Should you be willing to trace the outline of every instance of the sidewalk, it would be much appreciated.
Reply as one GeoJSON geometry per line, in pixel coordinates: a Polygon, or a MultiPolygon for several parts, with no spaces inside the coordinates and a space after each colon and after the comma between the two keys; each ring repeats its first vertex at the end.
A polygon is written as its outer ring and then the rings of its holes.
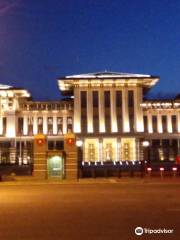
{"type": "Polygon", "coordinates": [[[167,184],[170,185],[180,185],[180,177],[148,177],[148,176],[141,178],[137,177],[133,177],[113,178],[83,178],[75,180],[71,180],[51,179],[45,179],[43,180],[35,178],[32,176],[23,176],[19,177],[15,176],[14,178],[9,180],[0,182],[0,186],[7,185],[62,185],[87,184],[121,184],[119,185],[134,184],[156,185],[160,184],[161,185],[167,184]]]}

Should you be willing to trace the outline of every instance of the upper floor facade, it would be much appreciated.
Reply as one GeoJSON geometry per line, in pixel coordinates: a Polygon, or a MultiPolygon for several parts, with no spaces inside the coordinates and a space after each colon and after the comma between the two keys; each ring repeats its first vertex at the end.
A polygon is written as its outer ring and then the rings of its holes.
{"type": "Polygon", "coordinates": [[[45,134],[49,137],[61,137],[68,132],[73,132],[78,135],[88,136],[121,135],[141,135],[148,134],[152,135],[167,134],[177,136],[180,132],[180,99],[162,100],[144,100],[147,91],[155,85],[160,80],[157,76],[134,74],[104,72],[102,73],[85,74],[68,76],[58,78],[58,85],[62,95],[68,95],[68,100],[50,101],[33,101],[31,95],[27,90],[4,85],[0,85],[0,138],[31,137],[39,133],[45,134]]]}

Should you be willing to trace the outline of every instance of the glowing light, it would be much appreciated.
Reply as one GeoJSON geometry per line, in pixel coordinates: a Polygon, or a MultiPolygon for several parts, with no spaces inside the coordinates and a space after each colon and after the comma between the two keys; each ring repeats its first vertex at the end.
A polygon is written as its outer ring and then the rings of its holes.
{"type": "Polygon", "coordinates": [[[81,131],[80,123],[76,121],[74,123],[74,133],[80,133],[81,131]]]}
{"type": "Polygon", "coordinates": [[[143,147],[148,147],[150,145],[149,141],[143,141],[142,144],[143,147]]]}
{"type": "Polygon", "coordinates": [[[149,166],[147,169],[148,172],[151,172],[152,170],[151,166],[150,168],[149,166]]]}
{"type": "Polygon", "coordinates": [[[177,167],[173,167],[172,169],[173,171],[177,171],[177,167]]]}
{"type": "Polygon", "coordinates": [[[138,120],[137,125],[136,129],[137,127],[137,132],[143,132],[144,130],[144,128],[143,121],[139,121],[138,120]]]}
{"type": "Polygon", "coordinates": [[[15,137],[16,133],[15,134],[15,130],[13,126],[11,127],[10,125],[7,129],[6,137],[12,138],[15,137]]]}
{"type": "Polygon", "coordinates": [[[78,147],[82,147],[83,143],[83,141],[79,139],[79,140],[76,141],[76,146],[78,147]]]}
{"type": "Polygon", "coordinates": [[[23,164],[26,164],[24,165],[28,164],[28,162],[27,158],[24,158],[23,160],[23,164]]]}
{"type": "Polygon", "coordinates": [[[160,167],[160,171],[164,171],[164,168],[162,167],[160,167]]]}

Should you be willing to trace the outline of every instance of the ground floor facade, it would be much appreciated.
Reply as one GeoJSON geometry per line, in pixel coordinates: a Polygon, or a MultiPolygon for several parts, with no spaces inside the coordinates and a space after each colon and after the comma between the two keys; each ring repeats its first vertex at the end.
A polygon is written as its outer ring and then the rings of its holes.
{"type": "Polygon", "coordinates": [[[127,165],[130,170],[142,171],[142,169],[139,163],[154,164],[161,164],[165,163],[176,164],[178,156],[180,155],[180,140],[177,136],[158,138],[155,136],[145,136],[147,137],[139,136],[77,136],[73,135],[69,137],[66,136],[58,138],[47,138],[43,136],[45,140],[41,139],[37,142],[36,137],[11,139],[1,139],[0,144],[0,165],[3,166],[24,166],[29,167],[31,174],[37,177],[44,178],[54,178],[65,179],[69,177],[78,178],[85,176],[92,177],[94,176],[119,175],[122,169],[127,170],[127,165]]]}

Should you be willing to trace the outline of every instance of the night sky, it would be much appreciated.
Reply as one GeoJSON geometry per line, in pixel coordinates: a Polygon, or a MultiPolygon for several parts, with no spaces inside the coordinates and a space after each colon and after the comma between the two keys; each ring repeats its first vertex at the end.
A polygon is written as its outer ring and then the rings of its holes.
{"type": "Polygon", "coordinates": [[[157,86],[150,93],[150,97],[166,97],[173,96],[180,93],[180,0],[165,0],[161,1],[155,0],[65,0],[0,0],[0,83],[26,88],[30,91],[35,99],[59,99],[60,95],[57,85],[56,78],[60,76],[92,72],[107,71],[149,74],[160,76],[161,79],[157,86]]]}

